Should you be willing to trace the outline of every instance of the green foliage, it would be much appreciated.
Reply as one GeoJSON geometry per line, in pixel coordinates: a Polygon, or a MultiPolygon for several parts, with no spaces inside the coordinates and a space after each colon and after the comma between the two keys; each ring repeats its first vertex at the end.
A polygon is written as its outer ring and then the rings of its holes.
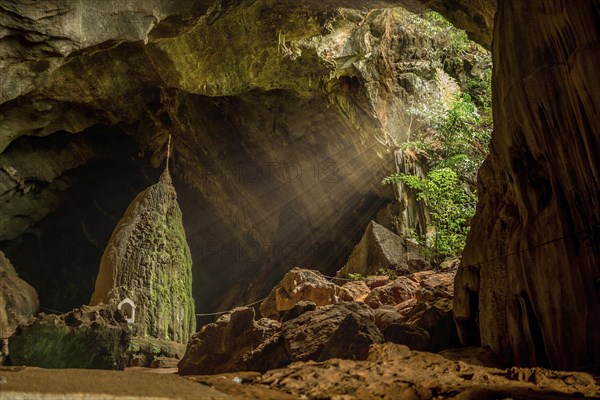
{"type": "Polygon", "coordinates": [[[475,44],[469,40],[465,31],[457,29],[440,14],[434,11],[430,11],[419,16],[415,16],[413,23],[418,31],[432,38],[432,40],[441,41],[442,45],[440,48],[442,53],[453,56],[459,56],[465,53],[475,44]]]}
{"type": "Polygon", "coordinates": [[[434,30],[437,30],[439,35],[445,35],[447,45],[444,51],[458,53],[464,53],[472,44],[464,30],[457,29],[440,14],[433,11],[429,11],[423,15],[424,20],[428,22],[434,26],[434,30]]]}
{"type": "Polygon", "coordinates": [[[429,146],[430,150],[428,154],[433,167],[449,167],[457,172],[460,178],[464,178],[467,171],[476,171],[487,155],[493,127],[492,122],[491,95],[491,69],[483,75],[481,80],[474,79],[469,80],[469,93],[463,93],[455,87],[452,78],[448,77],[443,71],[439,71],[437,80],[441,93],[439,101],[430,106],[411,110],[434,132],[425,132],[432,142],[429,146]]]}
{"type": "Polygon", "coordinates": [[[399,183],[401,180],[403,175],[399,173],[393,173],[388,176],[384,177],[382,181],[381,182],[382,185],[387,185],[399,183]]]}
{"type": "Polygon", "coordinates": [[[362,274],[358,273],[349,273],[348,276],[349,279],[355,281],[360,281],[365,279],[365,278],[362,274]]]}
{"type": "Polygon", "coordinates": [[[475,104],[480,108],[484,109],[483,115],[486,115],[491,113],[492,102],[491,98],[492,90],[491,80],[492,76],[492,72],[491,68],[485,71],[481,79],[471,78],[467,80],[467,85],[468,91],[473,97],[475,104]]]}
{"type": "Polygon", "coordinates": [[[410,174],[401,175],[401,179],[405,184],[418,192],[417,199],[426,203],[435,226],[435,235],[434,248],[439,255],[456,255],[462,251],[468,230],[468,222],[474,216],[476,198],[475,194],[468,186],[462,185],[456,172],[449,167],[432,169],[424,179],[410,174]]]}
{"type": "Polygon", "coordinates": [[[403,150],[415,150],[418,152],[422,152],[426,154],[427,152],[431,151],[431,148],[427,145],[429,144],[419,141],[408,141],[401,144],[400,145],[400,149],[403,150]]]}
{"type": "Polygon", "coordinates": [[[395,279],[398,277],[397,272],[393,269],[383,267],[378,269],[376,274],[380,276],[387,276],[391,279],[395,279]]]}
{"type": "Polygon", "coordinates": [[[429,210],[435,229],[433,241],[430,245],[437,254],[446,256],[457,255],[462,251],[468,231],[468,224],[475,212],[475,205],[477,200],[475,188],[476,174],[486,155],[492,129],[491,104],[491,73],[486,73],[482,80],[471,80],[468,85],[470,93],[462,93],[454,81],[442,71],[438,71],[437,82],[440,89],[438,101],[418,109],[414,108],[409,110],[424,123],[425,129],[420,134],[421,140],[414,140],[400,149],[404,151],[410,150],[413,154],[420,153],[430,169],[424,177],[413,174],[394,173],[382,179],[382,184],[402,183],[417,192],[417,200],[424,202],[429,210]]]}
{"type": "MultiPolygon", "coordinates": [[[[384,267],[377,269],[375,276],[387,276],[391,278],[392,279],[396,279],[398,276],[397,272],[393,269],[385,267],[384,267]]],[[[361,281],[366,279],[366,277],[359,273],[348,273],[348,279],[352,280],[353,281],[361,281]]]]}

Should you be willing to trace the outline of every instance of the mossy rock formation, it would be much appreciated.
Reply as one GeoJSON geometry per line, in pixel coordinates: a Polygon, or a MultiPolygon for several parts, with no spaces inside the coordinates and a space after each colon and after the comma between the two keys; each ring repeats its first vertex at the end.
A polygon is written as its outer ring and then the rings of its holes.
{"type": "Polygon", "coordinates": [[[185,343],[195,330],[195,310],[192,295],[192,262],[183,227],[181,211],[177,202],[177,196],[167,170],[158,182],[140,193],[129,206],[114,231],[102,257],[95,290],[91,301],[92,305],[103,302],[117,305],[125,299],[130,299],[135,305],[133,328],[134,334],[144,337],[151,337],[185,343]]]}
{"type": "Polygon", "coordinates": [[[130,332],[125,321],[120,313],[103,306],[92,307],[84,306],[61,315],[49,315],[43,314],[27,324],[20,326],[10,340],[9,344],[11,361],[15,365],[25,365],[46,368],[81,368],[104,369],[124,369],[127,361],[126,353],[130,342],[130,332]]]}

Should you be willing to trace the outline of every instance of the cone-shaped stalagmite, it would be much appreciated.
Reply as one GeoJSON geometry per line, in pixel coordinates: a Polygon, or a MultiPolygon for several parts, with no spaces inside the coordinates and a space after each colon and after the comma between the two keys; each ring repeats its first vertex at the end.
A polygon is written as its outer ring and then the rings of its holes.
{"type": "Polygon", "coordinates": [[[167,168],[158,182],[140,193],[130,205],[116,227],[102,257],[94,294],[91,301],[92,305],[102,302],[117,304],[129,298],[135,306],[134,319],[134,334],[181,342],[186,342],[195,329],[195,313],[192,295],[191,257],[182,223],[182,216],[168,170],[167,168]]]}

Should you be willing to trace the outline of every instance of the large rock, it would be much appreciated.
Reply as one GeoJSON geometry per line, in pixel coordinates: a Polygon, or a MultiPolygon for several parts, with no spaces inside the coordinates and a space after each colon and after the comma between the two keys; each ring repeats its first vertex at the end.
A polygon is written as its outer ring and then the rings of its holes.
{"type": "Polygon", "coordinates": [[[394,271],[398,274],[406,274],[416,272],[430,267],[430,262],[422,255],[420,246],[413,242],[402,238],[372,220],[367,227],[359,243],[354,247],[345,265],[336,275],[340,277],[347,277],[349,273],[359,274],[364,276],[376,274],[379,269],[390,269],[394,271]]]}
{"type": "Polygon", "coordinates": [[[415,294],[415,298],[419,301],[435,301],[442,298],[449,299],[453,299],[454,295],[454,281],[456,273],[454,272],[444,272],[424,271],[407,276],[407,278],[417,283],[418,289],[415,294]]]}
{"type": "MultiPolygon", "coordinates": [[[[178,365],[178,374],[183,375],[197,375],[239,371],[252,370],[254,366],[259,364],[257,352],[267,351],[273,354],[273,364],[269,366],[273,368],[284,365],[289,359],[278,360],[274,355],[278,353],[277,342],[270,343],[269,341],[279,329],[279,323],[267,318],[263,318],[257,321],[254,320],[254,310],[250,308],[236,308],[231,313],[223,315],[214,323],[207,324],[191,337],[185,355],[178,365]]],[[[262,364],[258,369],[269,369],[262,364]]]]}
{"type": "Polygon", "coordinates": [[[158,183],[146,189],[134,199],[115,229],[102,257],[91,304],[105,303],[120,307],[128,307],[127,315],[136,335],[185,343],[195,331],[196,318],[194,301],[192,297],[192,261],[182,222],[182,216],[168,170],[165,170],[158,183]]]}
{"type": "Polygon", "coordinates": [[[39,306],[38,298],[35,289],[26,282],[19,278],[8,258],[0,250],[0,366],[4,363],[5,359],[8,355],[8,345],[7,340],[15,331],[18,326],[27,322],[32,318],[37,311],[39,306]]]}
{"type": "MultiPolygon", "coordinates": [[[[452,316],[452,305],[453,273],[445,272],[423,271],[391,280],[386,276],[380,283],[388,283],[381,286],[372,282],[373,290],[364,282],[350,282],[344,285],[341,299],[349,301],[318,308],[314,302],[300,301],[282,315],[282,334],[271,340],[270,346],[274,353],[280,352],[283,339],[290,360],[320,360],[336,357],[347,358],[362,354],[359,350],[368,347],[365,343],[377,342],[381,337],[386,341],[407,345],[412,349],[438,351],[457,345],[456,332],[452,316]]],[[[289,277],[311,276],[307,270],[297,270],[289,277]]],[[[268,357],[269,351],[257,352],[262,357],[268,357]]]]}
{"type": "Polygon", "coordinates": [[[425,330],[417,326],[406,323],[398,322],[387,325],[382,332],[386,343],[387,342],[395,343],[405,345],[411,349],[423,351],[427,350],[430,344],[431,338],[429,333],[425,330]]]}
{"type": "Polygon", "coordinates": [[[419,302],[413,307],[403,316],[403,320],[407,323],[423,330],[429,334],[430,340],[427,345],[426,349],[433,352],[437,352],[460,345],[453,317],[452,299],[440,299],[440,300],[428,302],[419,302]]]}
{"type": "Polygon", "coordinates": [[[307,301],[300,301],[291,309],[283,313],[281,320],[282,323],[287,321],[298,317],[308,311],[313,311],[317,309],[317,305],[313,302],[307,301]]]}
{"type": "Polygon", "coordinates": [[[19,325],[26,323],[34,316],[39,307],[38,298],[35,289],[19,277],[9,260],[0,250],[0,339],[5,339],[11,336],[19,325]]]}
{"type": "Polygon", "coordinates": [[[292,361],[325,360],[331,358],[342,358],[363,359],[367,357],[370,344],[383,342],[383,337],[374,322],[374,316],[372,310],[367,306],[361,303],[341,303],[322,307],[316,310],[304,313],[298,317],[282,324],[282,335],[284,339],[292,361]]]}
{"type": "Polygon", "coordinates": [[[344,300],[357,301],[364,301],[371,291],[368,285],[362,279],[357,281],[352,281],[344,283],[341,287],[344,292],[340,295],[344,300]]]}
{"type": "Polygon", "coordinates": [[[315,303],[317,306],[321,306],[338,303],[343,292],[340,287],[331,282],[318,271],[298,268],[294,268],[287,273],[279,284],[272,289],[268,297],[260,305],[261,316],[278,320],[281,313],[291,309],[300,301],[307,301],[315,303]]]}
{"type": "Polygon", "coordinates": [[[374,309],[384,305],[396,305],[404,302],[416,296],[418,288],[418,284],[412,280],[402,277],[393,281],[386,285],[375,288],[365,297],[364,302],[374,309]]]}
{"type": "Polygon", "coordinates": [[[178,362],[183,358],[186,350],[186,345],[180,343],[147,337],[144,338],[132,336],[128,352],[128,367],[146,367],[157,368],[170,367],[168,368],[176,367],[178,362]]]}
{"type": "Polygon", "coordinates": [[[407,345],[412,349],[419,350],[439,351],[458,345],[456,329],[454,324],[452,312],[453,284],[454,274],[445,272],[423,271],[398,278],[388,284],[374,288],[365,299],[365,303],[374,308],[375,322],[387,341],[407,345]]]}
{"type": "Polygon", "coordinates": [[[491,144],[491,154],[479,172],[479,201],[455,283],[456,292],[454,310],[462,342],[470,344],[482,343],[491,347],[503,363],[522,365],[539,365],[562,369],[600,368],[600,268],[600,244],[598,232],[600,225],[600,140],[600,83],[596,69],[600,62],[600,33],[598,29],[598,3],[594,0],[581,0],[575,5],[567,0],[547,0],[529,2],[499,1],[495,27],[493,53],[494,60],[493,91],[494,113],[494,133],[491,144]]]}
{"type": "Polygon", "coordinates": [[[316,308],[315,303],[301,302],[286,313],[282,324],[267,318],[255,321],[253,308],[239,308],[204,327],[191,338],[185,355],[178,365],[180,375],[190,375],[211,374],[241,371],[257,371],[262,372],[284,366],[294,361],[319,360],[334,358],[366,359],[371,344],[384,342],[383,336],[375,324],[372,310],[363,303],[340,303],[316,308]]]}
{"type": "Polygon", "coordinates": [[[46,368],[81,368],[104,369],[123,369],[127,363],[127,352],[130,342],[130,332],[125,320],[119,312],[100,306],[90,307],[85,306],[62,315],[49,315],[43,314],[28,324],[21,326],[10,339],[9,345],[11,360],[14,365],[25,365],[46,368]]]}

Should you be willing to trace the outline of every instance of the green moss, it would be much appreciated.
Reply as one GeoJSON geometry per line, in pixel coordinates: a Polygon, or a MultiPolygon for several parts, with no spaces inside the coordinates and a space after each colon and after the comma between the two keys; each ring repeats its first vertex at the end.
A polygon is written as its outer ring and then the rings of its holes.
{"type": "Polygon", "coordinates": [[[117,303],[126,297],[132,299],[136,306],[135,331],[137,335],[185,343],[195,330],[195,309],[192,294],[192,262],[182,223],[182,215],[177,203],[175,191],[168,177],[162,176],[161,181],[143,192],[133,201],[114,233],[108,247],[109,254],[104,256],[112,262],[113,287],[108,295],[117,303]]]}
{"type": "MultiPolygon", "coordinates": [[[[256,1],[239,4],[230,9],[226,6],[209,13],[188,31],[175,37],[157,39],[149,43],[147,53],[157,66],[163,63],[163,58],[167,58],[177,74],[161,74],[163,79],[173,86],[182,88],[189,92],[213,96],[237,95],[252,89],[270,90],[284,88],[307,94],[309,76],[305,66],[310,65],[322,71],[318,57],[308,56],[312,59],[307,63],[303,41],[324,33],[335,16],[325,16],[320,20],[304,9],[268,1],[256,1]],[[219,14],[218,18],[208,21],[214,14],[219,14]],[[302,63],[297,59],[302,54],[302,63]]],[[[325,72],[317,75],[328,75],[325,67],[325,72]]]]}
{"type": "Polygon", "coordinates": [[[11,358],[15,365],[26,365],[47,368],[79,368],[102,369],[124,369],[126,362],[125,354],[129,344],[129,332],[117,326],[112,326],[95,323],[74,327],[67,327],[57,316],[46,316],[31,325],[24,327],[21,332],[12,337],[9,343],[11,358]]]}

